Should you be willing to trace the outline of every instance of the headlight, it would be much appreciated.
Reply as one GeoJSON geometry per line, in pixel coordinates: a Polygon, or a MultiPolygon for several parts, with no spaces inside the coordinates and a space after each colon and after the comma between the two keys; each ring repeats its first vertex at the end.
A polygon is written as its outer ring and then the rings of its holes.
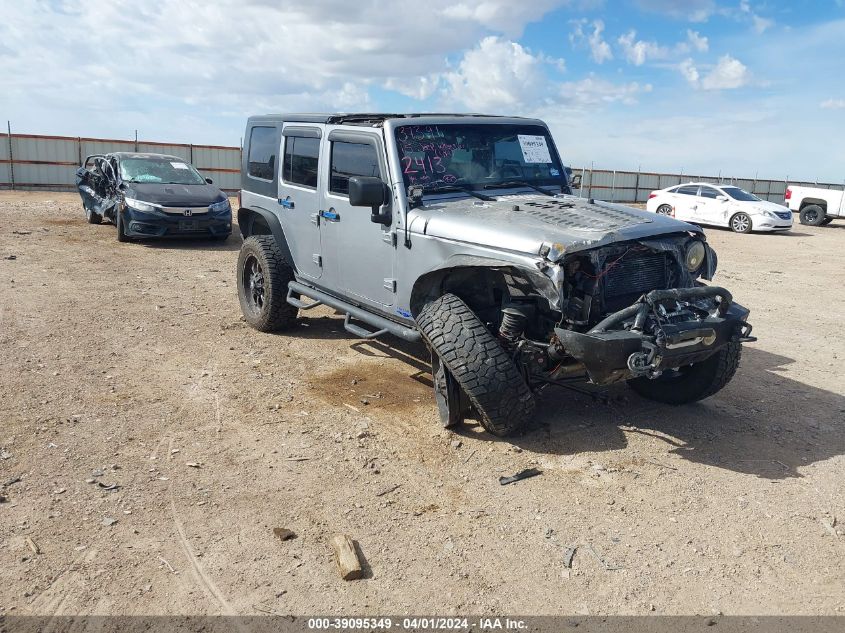
{"type": "Polygon", "coordinates": [[[156,205],[138,200],[129,198],[125,198],[125,204],[130,207],[136,210],[144,212],[151,212],[156,211],[159,207],[156,205]]]}
{"type": "Polygon", "coordinates": [[[763,210],[763,214],[767,217],[771,219],[775,219],[775,220],[779,219],[777,215],[773,212],[769,210],[763,210]]]}
{"type": "Polygon", "coordinates": [[[697,271],[702,265],[706,256],[706,250],[704,244],[699,241],[693,241],[688,247],[686,253],[685,262],[687,269],[691,272],[697,271]]]}
{"type": "Polygon", "coordinates": [[[231,211],[231,207],[228,200],[224,200],[210,205],[209,209],[211,213],[222,213],[226,212],[231,211]]]}

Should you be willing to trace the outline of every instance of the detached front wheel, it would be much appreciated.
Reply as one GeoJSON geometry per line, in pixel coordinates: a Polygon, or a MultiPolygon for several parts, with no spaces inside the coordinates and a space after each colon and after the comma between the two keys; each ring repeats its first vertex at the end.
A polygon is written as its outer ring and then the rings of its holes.
{"type": "MultiPolygon", "coordinates": [[[[463,392],[477,411],[486,430],[495,436],[506,436],[518,430],[532,417],[535,407],[534,397],[515,363],[488,329],[461,299],[452,294],[446,294],[426,305],[417,317],[417,322],[424,339],[439,360],[434,365],[435,373],[443,365],[438,401],[442,408],[445,403],[440,401],[445,397],[460,397],[456,386],[463,392]],[[447,383],[451,378],[457,383],[454,387],[447,383]]],[[[447,407],[444,425],[449,426],[451,421],[447,407]]]]}
{"type": "Polygon", "coordinates": [[[284,258],[272,235],[258,235],[249,237],[243,242],[238,259],[237,270],[238,296],[243,315],[248,324],[261,332],[275,332],[289,329],[297,323],[298,309],[287,303],[288,283],[294,279],[293,268],[284,258]]]}
{"type": "Polygon", "coordinates": [[[642,397],[659,402],[676,405],[686,404],[698,401],[713,395],[727,385],[733,377],[739,365],[741,354],[741,342],[731,341],[715,354],[701,362],[671,370],[666,370],[660,377],[653,379],[642,377],[629,380],[628,385],[642,397]]]}

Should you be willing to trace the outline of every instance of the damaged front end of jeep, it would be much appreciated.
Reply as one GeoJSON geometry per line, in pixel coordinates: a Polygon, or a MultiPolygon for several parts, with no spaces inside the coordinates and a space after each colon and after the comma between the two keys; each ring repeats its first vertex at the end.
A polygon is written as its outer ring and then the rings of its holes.
{"type": "Polygon", "coordinates": [[[509,294],[500,314],[499,338],[523,369],[527,382],[535,387],[545,383],[566,383],[586,378],[598,386],[635,378],[657,379],[665,372],[703,362],[732,341],[745,342],[754,341],[747,319],[750,311],[735,302],[727,289],[703,284],[703,280],[712,280],[716,267],[716,255],[700,233],[687,232],[645,239],[608,243],[593,247],[588,244],[569,245],[545,244],[542,250],[543,261],[537,266],[555,289],[535,287],[543,297],[509,294]]]}

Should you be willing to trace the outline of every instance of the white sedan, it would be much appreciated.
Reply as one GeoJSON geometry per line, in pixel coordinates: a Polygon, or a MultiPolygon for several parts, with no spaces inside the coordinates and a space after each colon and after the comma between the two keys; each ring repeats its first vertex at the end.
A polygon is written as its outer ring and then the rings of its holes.
{"type": "Polygon", "coordinates": [[[793,224],[792,213],[787,207],[763,200],[738,187],[730,185],[716,185],[709,183],[689,183],[651,192],[645,208],[651,212],[671,216],[691,223],[727,227],[738,233],[749,233],[753,231],[785,231],[791,229],[793,224]]]}

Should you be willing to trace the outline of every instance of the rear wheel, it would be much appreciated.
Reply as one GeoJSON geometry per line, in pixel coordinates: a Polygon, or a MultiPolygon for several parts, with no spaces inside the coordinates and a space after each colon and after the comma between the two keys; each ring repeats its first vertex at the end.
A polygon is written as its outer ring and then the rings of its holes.
{"type": "Polygon", "coordinates": [[[273,236],[268,235],[250,236],[243,242],[238,259],[237,270],[238,296],[244,318],[255,329],[265,332],[273,332],[289,329],[297,323],[298,309],[287,302],[288,283],[294,279],[293,268],[284,258],[273,236]]]}
{"type": "Polygon", "coordinates": [[[677,405],[691,403],[712,396],[723,388],[733,377],[739,365],[741,354],[741,342],[731,341],[714,355],[700,362],[673,370],[667,370],[657,379],[637,378],[628,381],[628,385],[642,397],[664,403],[677,405]]]}
{"type": "Polygon", "coordinates": [[[669,216],[673,216],[673,210],[671,206],[667,204],[663,204],[658,207],[656,211],[657,215],[658,214],[669,216]]]}
{"type": "Polygon", "coordinates": [[[734,214],[730,221],[730,227],[734,232],[746,234],[751,232],[753,227],[752,221],[749,215],[743,212],[734,214]]]}
{"type": "MultiPolygon", "coordinates": [[[[446,382],[441,384],[440,394],[452,395],[461,390],[478,412],[485,429],[493,435],[504,436],[517,431],[532,417],[535,406],[534,397],[515,363],[488,329],[461,299],[452,294],[446,294],[426,305],[417,317],[417,323],[425,340],[444,367],[446,382]],[[450,374],[459,390],[447,383],[450,374]]],[[[451,422],[447,416],[443,423],[451,422]]],[[[439,367],[433,362],[435,372],[439,367]]]]}
{"type": "Polygon", "coordinates": [[[801,224],[813,226],[820,226],[826,218],[824,209],[818,205],[807,205],[800,210],[800,220],[801,224]]]}

